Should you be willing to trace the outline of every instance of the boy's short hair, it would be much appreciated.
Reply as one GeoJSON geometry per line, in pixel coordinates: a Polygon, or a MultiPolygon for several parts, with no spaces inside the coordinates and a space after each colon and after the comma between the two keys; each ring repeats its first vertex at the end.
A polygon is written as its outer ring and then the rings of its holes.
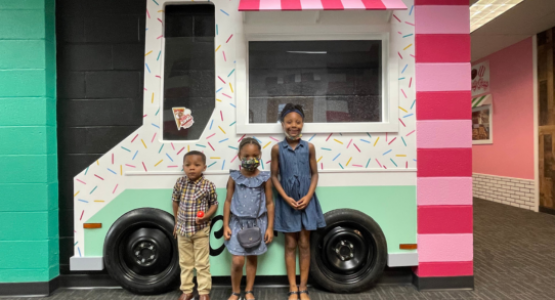
{"type": "Polygon", "coordinates": [[[188,152],[184,155],[183,160],[184,161],[188,156],[192,156],[196,155],[201,156],[203,163],[206,164],[206,155],[203,153],[199,151],[195,150],[188,152]]]}

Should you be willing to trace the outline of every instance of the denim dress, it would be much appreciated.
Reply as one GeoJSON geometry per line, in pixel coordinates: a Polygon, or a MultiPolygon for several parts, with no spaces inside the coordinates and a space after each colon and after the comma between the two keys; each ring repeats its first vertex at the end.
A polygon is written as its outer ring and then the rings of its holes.
{"type": "MultiPolygon", "coordinates": [[[[279,142],[279,162],[280,182],[286,194],[297,201],[306,196],[310,188],[311,180],[311,174],[309,158],[309,143],[301,139],[294,151],[286,141],[279,142]]],[[[294,209],[278,194],[275,203],[275,230],[279,232],[291,233],[300,232],[302,228],[312,231],[326,226],[326,225],[320,204],[315,193],[306,208],[300,211],[294,209]]]]}
{"type": "Polygon", "coordinates": [[[268,223],[266,205],[265,183],[270,179],[270,172],[260,171],[258,175],[253,177],[246,177],[237,170],[230,170],[230,176],[235,182],[235,190],[231,201],[229,226],[232,232],[230,240],[224,242],[227,249],[232,255],[244,256],[257,255],[261,255],[267,251],[267,247],[264,241],[264,235],[267,229],[268,223]],[[241,246],[237,239],[237,234],[241,229],[241,224],[245,227],[253,225],[255,217],[257,220],[257,224],[261,231],[262,237],[262,243],[256,248],[250,249],[246,249],[241,246]]]}

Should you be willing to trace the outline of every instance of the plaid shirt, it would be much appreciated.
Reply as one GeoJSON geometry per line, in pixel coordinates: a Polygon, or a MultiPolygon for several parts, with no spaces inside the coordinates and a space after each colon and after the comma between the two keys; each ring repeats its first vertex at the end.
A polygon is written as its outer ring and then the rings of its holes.
{"type": "Polygon", "coordinates": [[[172,201],[179,202],[177,221],[177,231],[180,235],[189,237],[193,235],[198,231],[207,227],[210,223],[198,224],[195,222],[198,210],[206,213],[211,206],[218,205],[217,196],[215,189],[215,185],[203,176],[195,181],[191,181],[185,176],[179,178],[175,184],[172,196],[172,201]]]}

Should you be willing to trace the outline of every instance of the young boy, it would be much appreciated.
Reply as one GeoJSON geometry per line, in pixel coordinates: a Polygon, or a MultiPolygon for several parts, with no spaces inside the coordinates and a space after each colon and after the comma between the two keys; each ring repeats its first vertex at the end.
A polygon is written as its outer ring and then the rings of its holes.
{"type": "Polygon", "coordinates": [[[183,157],[183,168],[186,175],[178,179],[175,185],[172,197],[175,220],[174,235],[178,238],[179,260],[181,271],[181,289],[183,293],[178,300],[191,300],[193,296],[193,267],[197,272],[198,292],[201,300],[208,300],[212,284],[211,279],[209,257],[210,218],[217,211],[218,205],[215,185],[204,177],[203,173],[206,169],[206,156],[198,151],[190,151],[183,157]],[[204,216],[198,217],[197,212],[203,212],[204,216]]]}

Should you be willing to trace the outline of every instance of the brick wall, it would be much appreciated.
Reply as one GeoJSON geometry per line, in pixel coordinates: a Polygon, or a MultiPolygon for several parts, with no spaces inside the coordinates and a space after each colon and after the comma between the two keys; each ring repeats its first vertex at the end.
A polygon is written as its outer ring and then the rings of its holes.
{"type": "Polygon", "coordinates": [[[535,181],[533,180],[522,179],[474,173],[473,176],[473,196],[479,198],[513,206],[535,211],[537,209],[535,181]]]}
{"type": "Polygon", "coordinates": [[[36,292],[43,294],[48,293],[48,282],[59,275],[58,220],[58,200],[55,93],[56,68],[55,63],[54,0],[23,0],[21,1],[0,1],[0,284],[0,296],[9,294],[13,286],[24,283],[35,289],[25,291],[29,294],[36,292]]]}
{"type": "Polygon", "coordinates": [[[60,197],[60,266],[62,274],[69,273],[69,259],[73,254],[73,177],[142,125],[142,94],[146,0],[56,0],[57,8],[56,12],[58,43],[58,129],[60,197]]]}

